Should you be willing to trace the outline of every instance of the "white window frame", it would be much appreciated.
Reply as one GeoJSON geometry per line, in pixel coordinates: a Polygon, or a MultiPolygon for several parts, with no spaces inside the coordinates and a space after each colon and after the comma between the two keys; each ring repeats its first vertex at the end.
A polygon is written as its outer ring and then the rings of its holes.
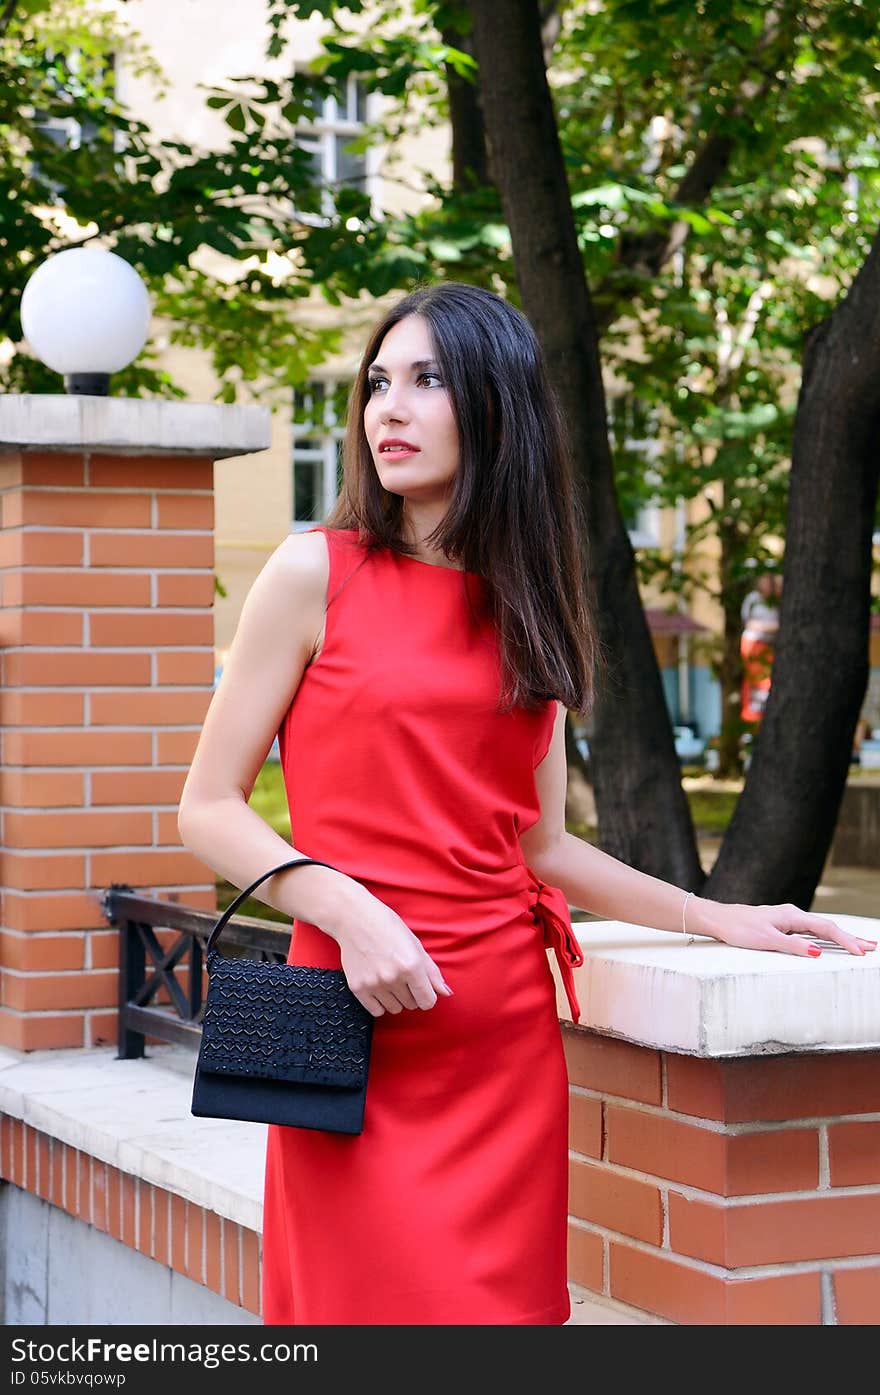
{"type": "MultiPolygon", "coordinates": [[[[627,529],[632,547],[659,547],[660,540],[661,509],[657,503],[650,501],[637,508],[634,526],[627,529]]],[[[661,453],[661,445],[656,439],[631,437],[627,435],[622,442],[623,449],[633,454],[641,456],[646,462],[645,479],[648,484],[660,484],[660,477],[653,464],[661,453]]],[[[614,408],[619,405],[625,408],[630,394],[608,396],[609,425],[613,427],[614,408]]]]}
{"type": "MultiPolygon", "coordinates": [[[[304,223],[319,224],[332,214],[332,191],[339,187],[336,153],[336,143],[338,136],[353,139],[361,135],[376,116],[374,94],[365,93],[365,119],[361,121],[351,117],[352,112],[357,113],[357,75],[352,73],[346,77],[346,113],[340,117],[338,98],[334,95],[322,98],[321,115],[312,121],[300,120],[293,129],[293,141],[299,147],[318,157],[321,183],[321,214],[305,213],[297,210],[297,217],[304,223]]],[[[372,207],[377,207],[379,186],[378,174],[380,162],[377,148],[371,143],[364,155],[364,179],[357,184],[369,198],[372,207]]]]}
{"type": "Polygon", "coordinates": [[[291,517],[290,532],[307,531],[330,512],[337,499],[337,465],[339,444],[345,437],[345,426],[337,418],[333,409],[337,391],[344,380],[323,377],[313,379],[295,394],[295,398],[309,398],[312,385],[320,385],[324,392],[323,415],[320,423],[293,421],[291,455],[291,514],[295,508],[296,499],[295,476],[298,461],[304,465],[321,467],[320,519],[302,520],[291,517]],[[317,449],[304,451],[297,444],[304,441],[318,441],[317,449]]]}
{"type": "MultiPolygon", "coordinates": [[[[661,508],[656,502],[650,501],[637,509],[634,527],[628,529],[628,534],[633,547],[660,547],[661,508]]],[[[653,440],[640,440],[627,438],[624,444],[625,449],[635,454],[641,454],[648,462],[645,471],[645,483],[659,485],[660,477],[652,463],[661,452],[660,444],[653,440]]]]}

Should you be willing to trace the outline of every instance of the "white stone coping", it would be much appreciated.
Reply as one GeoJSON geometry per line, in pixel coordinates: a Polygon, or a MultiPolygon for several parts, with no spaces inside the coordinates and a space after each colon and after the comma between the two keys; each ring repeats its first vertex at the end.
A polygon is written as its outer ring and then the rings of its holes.
{"type": "Polygon", "coordinates": [[[268,407],[154,399],[134,399],[68,394],[0,394],[0,450],[77,452],[88,451],[127,456],[152,455],[196,456],[217,459],[263,451],[270,446],[271,412],[268,407]]]}
{"type": "Polygon", "coordinates": [[[267,1126],[193,1117],[190,1111],[195,1054],[183,1047],[150,1047],[145,1059],[119,1060],[114,1047],[47,1050],[25,1053],[0,1048],[0,1111],[84,1153],[260,1233],[262,1222],[262,1194],[267,1126]]]}
{"type": "MultiPolygon", "coordinates": [[[[820,960],[732,949],[704,939],[683,945],[681,936],[619,922],[574,920],[587,959],[576,973],[582,1027],[653,1048],[714,1059],[782,1053],[880,1049],[880,950],[859,959],[826,947],[820,960]]],[[[151,1046],[145,1059],[118,1060],[115,1047],[18,1052],[0,1047],[0,1110],[59,1141],[260,1233],[266,1130],[264,1125],[195,1118],[190,1111],[195,1054],[182,1046],[151,1046]]],[[[839,925],[866,938],[880,938],[880,919],[834,914],[839,925]]],[[[571,1021],[556,972],[560,1019],[571,1021]]]]}
{"type": "MultiPolygon", "coordinates": [[[[0,1047],[0,1110],[57,1140],[258,1233],[262,1230],[262,1198],[266,1126],[195,1118],[189,1112],[195,1054],[181,1047],[153,1047],[144,1059],[120,1061],[111,1047],[21,1053],[0,1047]]],[[[666,1320],[572,1285],[572,1325],[664,1324],[666,1320]]]]}
{"type": "MultiPolygon", "coordinates": [[[[880,1050],[880,948],[859,958],[826,943],[818,959],[733,948],[699,937],[687,945],[682,935],[616,921],[579,921],[575,912],[572,923],[585,954],[585,964],[574,972],[583,1028],[653,1048],[711,1058],[759,1056],[792,1052],[880,1050]]],[[[826,917],[857,936],[880,941],[880,918],[831,913],[826,917]]],[[[560,1020],[572,1021],[553,956],[560,1020]]]]}

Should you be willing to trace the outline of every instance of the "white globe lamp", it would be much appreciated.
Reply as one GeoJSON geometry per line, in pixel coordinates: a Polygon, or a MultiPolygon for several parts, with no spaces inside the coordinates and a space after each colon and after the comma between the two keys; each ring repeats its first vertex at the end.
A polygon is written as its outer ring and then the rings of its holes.
{"type": "Polygon", "coordinates": [[[110,375],[121,370],[137,357],[149,334],[151,308],[147,288],[136,270],[118,254],[96,247],[66,249],[48,258],[32,273],[23,290],[20,312],[23,333],[35,355],[50,368],[64,376],[68,394],[108,395],[110,375]]]}

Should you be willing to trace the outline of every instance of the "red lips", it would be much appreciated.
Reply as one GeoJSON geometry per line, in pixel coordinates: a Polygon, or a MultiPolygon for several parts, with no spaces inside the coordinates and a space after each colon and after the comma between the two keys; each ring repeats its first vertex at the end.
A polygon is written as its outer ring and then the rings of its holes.
{"type": "Polygon", "coordinates": [[[378,448],[380,453],[393,448],[415,452],[419,450],[418,447],[400,438],[386,438],[380,442],[378,448]]]}

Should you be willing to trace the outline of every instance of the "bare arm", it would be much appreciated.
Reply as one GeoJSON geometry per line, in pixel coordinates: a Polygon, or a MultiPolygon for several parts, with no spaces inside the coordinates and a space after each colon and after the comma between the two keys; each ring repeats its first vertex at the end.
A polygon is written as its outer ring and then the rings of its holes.
{"type": "MultiPolygon", "coordinates": [[[[319,637],[323,616],[321,600],[322,572],[325,589],[327,569],[326,546],[320,534],[288,537],[269,559],[246,597],[236,635],[204,723],[179,804],[178,825],[182,842],[235,886],[246,886],[270,866],[298,853],[247,805],[257,777],[319,637]]],[[[259,898],[278,909],[325,928],[351,880],[329,869],[312,866],[276,876],[264,884],[259,898]]]]}
{"type": "MultiPolygon", "coordinates": [[[[570,904],[605,918],[671,931],[682,931],[683,889],[632,868],[565,830],[567,771],[564,740],[565,709],[559,704],[551,745],[535,776],[542,814],[537,823],[521,835],[520,841],[526,863],[543,879],[563,890],[570,904]]],[[[755,906],[721,903],[692,895],[686,910],[686,929],[738,947],[809,955],[810,947],[802,935],[830,939],[855,955],[876,947],[873,941],[861,940],[839,927],[834,921],[791,905],[755,906]]]]}
{"type": "MultiPolygon", "coordinates": [[[[254,784],[309,661],[318,648],[324,620],[329,569],[326,540],[320,531],[289,536],[272,555],[249,591],[224,669],[204,722],[179,805],[178,826],[183,843],[235,886],[245,887],[273,865],[297,856],[298,850],[278,835],[248,804],[254,784]]],[[[338,941],[349,986],[373,1014],[434,1005],[438,993],[448,992],[440,971],[399,916],[354,879],[332,868],[311,865],[274,875],[259,888],[259,898],[289,916],[317,926],[338,941]]]]}

